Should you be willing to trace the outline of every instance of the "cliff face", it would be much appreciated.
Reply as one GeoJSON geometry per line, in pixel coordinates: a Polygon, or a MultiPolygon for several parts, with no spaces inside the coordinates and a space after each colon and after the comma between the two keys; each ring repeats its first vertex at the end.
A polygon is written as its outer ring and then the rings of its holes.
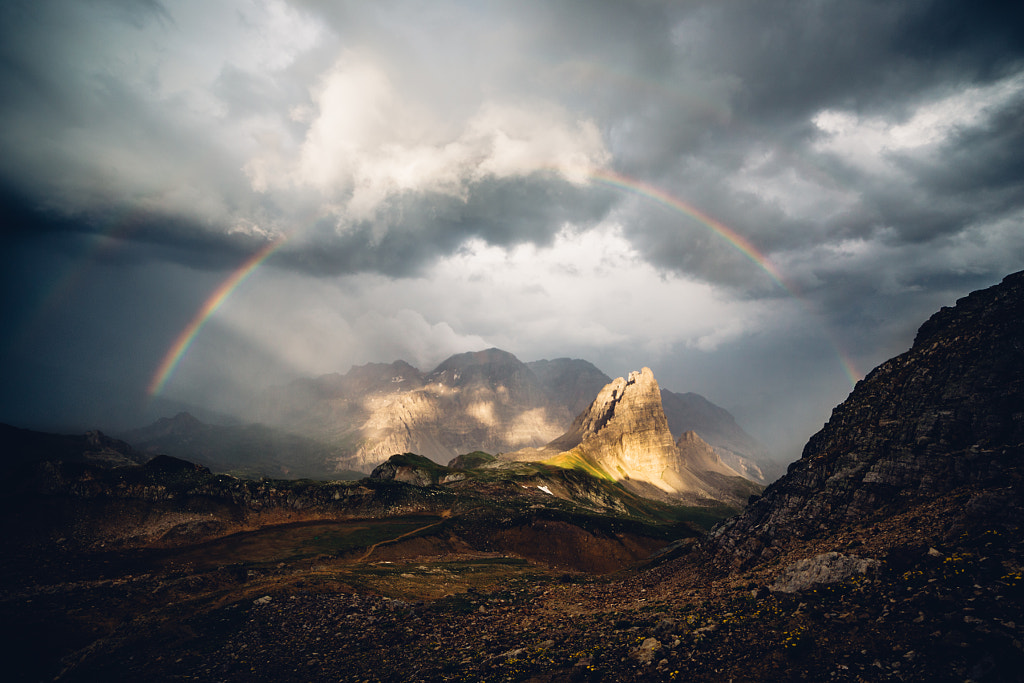
{"type": "Polygon", "coordinates": [[[677,458],[678,454],[661,403],[659,387],[650,369],[644,368],[638,372],[633,372],[625,379],[620,377],[603,387],[588,409],[577,416],[570,430],[549,444],[547,448],[562,451],[580,448],[591,458],[600,463],[611,473],[625,477],[628,473],[658,479],[662,470],[677,458]]]}
{"type": "Polygon", "coordinates": [[[567,432],[540,449],[530,449],[511,454],[511,458],[523,460],[545,460],[563,466],[593,469],[644,496],[692,500],[711,499],[741,505],[756,488],[745,481],[731,468],[724,464],[714,449],[692,432],[683,435],[678,444],[673,439],[662,404],[660,388],[650,369],[644,368],[624,378],[617,378],[602,388],[587,410],[579,414],[567,432]]]}
{"type": "Polygon", "coordinates": [[[973,487],[968,507],[993,509],[993,514],[1020,515],[1020,482],[1024,452],[1024,272],[1006,277],[1002,283],[959,300],[954,308],[944,308],[921,326],[911,350],[875,368],[834,411],[827,425],[810,439],[800,460],[741,515],[713,531],[711,538],[714,547],[738,563],[771,557],[791,538],[816,537],[847,523],[882,518],[919,501],[962,487],[973,487]]]}
{"type": "Polygon", "coordinates": [[[412,452],[422,454],[439,463],[445,463],[458,454],[478,450],[498,452],[543,444],[561,431],[569,416],[565,407],[552,403],[531,370],[511,354],[495,349],[480,352],[452,356],[423,379],[423,386],[413,391],[382,393],[364,397],[365,418],[357,429],[361,440],[354,456],[370,467],[395,453],[412,452]]]}

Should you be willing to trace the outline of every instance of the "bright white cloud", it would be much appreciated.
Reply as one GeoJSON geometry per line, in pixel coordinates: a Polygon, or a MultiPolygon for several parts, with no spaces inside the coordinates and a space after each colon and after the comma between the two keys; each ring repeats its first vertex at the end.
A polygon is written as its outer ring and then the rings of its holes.
{"type": "Polygon", "coordinates": [[[310,122],[297,158],[282,158],[276,149],[269,155],[258,153],[246,164],[247,173],[256,191],[313,188],[340,213],[341,222],[373,219],[379,207],[390,198],[405,193],[437,193],[465,199],[474,181],[520,177],[549,169],[578,184],[586,179],[582,170],[605,164],[610,159],[594,121],[576,118],[555,103],[539,101],[527,105],[485,101],[470,119],[454,123],[426,103],[411,100],[398,91],[386,73],[372,63],[348,54],[325,73],[311,92],[311,107],[292,108],[291,119],[310,122]]]}
{"type": "Polygon", "coordinates": [[[919,106],[902,122],[881,116],[862,117],[853,112],[831,109],[820,110],[813,118],[813,122],[823,134],[814,146],[818,151],[833,153],[865,171],[874,173],[891,172],[890,154],[907,152],[940,145],[960,131],[981,125],[992,112],[1004,107],[1024,93],[1024,73],[1018,73],[991,84],[962,88],[919,106]]]}
{"type": "Polygon", "coordinates": [[[526,245],[508,249],[473,240],[457,253],[440,260],[423,279],[392,279],[379,276],[346,276],[333,281],[272,272],[247,284],[247,297],[258,297],[259,306],[242,303],[225,307],[222,318],[244,336],[259,339],[268,352],[275,348],[286,364],[305,373],[341,371],[342,359],[387,360],[402,358],[428,366],[453,353],[498,345],[526,359],[565,354],[571,349],[642,349],[648,355],[662,355],[679,346],[708,351],[780,322],[787,305],[731,301],[708,285],[661,273],[641,259],[616,226],[608,225],[590,232],[564,228],[550,247],[526,245]],[[302,307],[294,307],[295,291],[301,291],[302,307]]]}

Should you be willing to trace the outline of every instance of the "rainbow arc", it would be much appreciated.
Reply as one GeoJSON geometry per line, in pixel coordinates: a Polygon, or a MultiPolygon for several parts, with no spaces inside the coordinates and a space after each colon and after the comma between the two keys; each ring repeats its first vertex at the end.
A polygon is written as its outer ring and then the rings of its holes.
{"type": "Polygon", "coordinates": [[[178,336],[162,359],[147,388],[148,395],[152,397],[160,394],[182,359],[206,322],[223,304],[243,281],[262,263],[283,245],[286,240],[282,238],[266,245],[250,257],[226,279],[218,286],[178,336]]]}

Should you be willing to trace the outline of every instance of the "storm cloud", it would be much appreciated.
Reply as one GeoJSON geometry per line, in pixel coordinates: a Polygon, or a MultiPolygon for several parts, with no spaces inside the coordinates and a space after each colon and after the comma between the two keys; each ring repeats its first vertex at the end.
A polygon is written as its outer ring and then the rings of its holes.
{"type": "Polygon", "coordinates": [[[234,395],[272,382],[401,357],[428,367],[450,353],[498,345],[524,358],[583,356],[614,376],[648,364],[668,389],[699,392],[731,409],[784,450],[796,447],[850,388],[849,367],[863,371],[908,346],[916,326],[937,307],[1022,267],[1024,256],[1024,10],[1011,3],[913,2],[319,2],[312,0],[236,0],[220,3],[39,0],[0,6],[0,211],[6,341],[0,352],[8,376],[0,419],[42,426],[132,422],[122,407],[143,390],[171,341],[220,282],[268,242],[282,244],[206,326],[163,398],[229,412],[234,395]]]}

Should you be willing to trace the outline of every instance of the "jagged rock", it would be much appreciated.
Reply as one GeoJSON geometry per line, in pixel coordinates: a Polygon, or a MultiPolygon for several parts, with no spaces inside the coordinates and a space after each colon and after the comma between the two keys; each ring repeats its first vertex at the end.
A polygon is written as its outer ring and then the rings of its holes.
{"type": "Polygon", "coordinates": [[[678,453],[663,410],[657,381],[648,367],[638,372],[631,372],[626,379],[618,378],[604,387],[598,394],[588,410],[580,414],[569,431],[549,444],[547,448],[564,452],[577,450],[617,479],[641,479],[669,492],[681,489],[665,479],[665,470],[676,464],[678,453]]]}
{"type": "MultiPolygon", "coordinates": [[[[878,519],[916,502],[965,485],[999,488],[1024,454],[1024,271],[1006,277],[1002,283],[959,300],[954,308],[944,308],[921,326],[911,349],[874,369],[833,412],[826,426],[809,440],[800,459],[739,516],[715,528],[710,535],[712,551],[734,565],[771,557],[791,540],[818,537],[843,524],[878,519]]],[[[974,500],[1000,500],[977,513],[1022,518],[1020,492],[976,494],[974,500]]],[[[968,503],[963,513],[972,513],[968,503]]]]}
{"type": "Polygon", "coordinates": [[[835,552],[829,552],[795,562],[782,570],[771,587],[774,592],[793,593],[815,586],[841,582],[855,575],[866,573],[880,564],[878,560],[849,555],[845,555],[835,552]]]}
{"type": "Polygon", "coordinates": [[[620,482],[636,493],[650,497],[718,500],[741,506],[758,487],[748,482],[721,461],[714,449],[693,432],[685,433],[677,444],[673,439],[661,402],[661,392],[651,370],[647,367],[624,378],[617,378],[602,388],[588,409],[578,415],[569,431],[540,449],[527,449],[502,456],[509,459],[544,461],[560,466],[586,469],[606,478],[620,482]]]}
{"type": "MultiPolygon", "coordinates": [[[[571,428],[574,417],[587,409],[596,394],[612,380],[587,361],[563,358],[522,363],[512,354],[496,349],[454,355],[427,374],[402,361],[353,367],[346,375],[335,374],[300,381],[266,391],[254,404],[250,418],[311,438],[334,449],[333,461],[338,468],[368,471],[394,453],[414,452],[444,464],[458,454],[478,450],[497,454],[542,447],[571,428]]],[[[756,443],[739,428],[730,414],[695,394],[674,395],[679,425],[699,432],[732,461],[756,450],[756,443]]],[[[759,467],[744,460],[741,465],[754,481],[761,477],[759,467]]],[[[206,462],[194,454],[172,453],[206,462]]]]}

